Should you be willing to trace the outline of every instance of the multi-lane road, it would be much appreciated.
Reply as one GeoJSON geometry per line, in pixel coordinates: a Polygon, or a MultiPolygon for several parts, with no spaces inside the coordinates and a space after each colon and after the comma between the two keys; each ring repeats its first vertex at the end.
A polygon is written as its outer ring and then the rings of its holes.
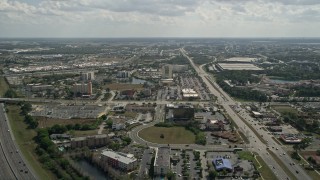
{"type": "Polygon", "coordinates": [[[5,113],[4,105],[1,102],[0,107],[0,144],[1,142],[0,151],[0,179],[17,179],[32,180],[36,179],[35,177],[24,160],[20,152],[13,139],[12,140],[12,136],[10,128],[8,124],[8,119],[5,113]]]}
{"type": "MultiPolygon", "coordinates": [[[[209,91],[217,97],[217,99],[237,125],[249,134],[249,140],[250,142],[249,147],[253,150],[257,152],[262,158],[271,168],[276,176],[280,179],[289,179],[288,176],[283,169],[273,158],[268,152],[267,149],[268,145],[264,144],[257,136],[257,134],[252,131],[243,121],[240,117],[230,106],[234,106],[238,103],[235,101],[226,93],[213,81],[211,76],[206,73],[203,69],[195,65],[193,61],[188,55],[186,51],[182,47],[181,52],[189,61],[192,66],[198,74],[203,80],[209,89],[209,91]]],[[[274,141],[270,136],[261,130],[262,131],[257,132],[264,137],[262,138],[267,138],[266,141],[273,144],[273,146],[277,146],[277,152],[282,153],[280,160],[286,165],[291,172],[298,179],[302,179],[307,180],[311,179],[305,172],[302,168],[298,166],[294,167],[290,167],[289,163],[292,161],[288,155],[284,155],[284,150],[279,146],[274,141]]],[[[245,111],[241,112],[241,116],[243,116],[246,118],[243,120],[253,121],[249,114],[245,111]]],[[[281,154],[277,153],[275,154],[279,156],[281,154]]]]}

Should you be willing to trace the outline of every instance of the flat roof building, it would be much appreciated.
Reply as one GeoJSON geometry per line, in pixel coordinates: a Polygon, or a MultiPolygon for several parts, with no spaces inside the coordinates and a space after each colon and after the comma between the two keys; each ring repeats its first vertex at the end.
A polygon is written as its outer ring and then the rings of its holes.
{"type": "Polygon", "coordinates": [[[214,165],[216,170],[219,171],[221,171],[225,169],[226,170],[230,172],[232,172],[233,169],[231,163],[228,159],[218,158],[214,158],[216,159],[212,159],[214,160],[212,161],[214,165]]]}
{"type": "Polygon", "coordinates": [[[154,164],[154,175],[158,176],[162,176],[167,174],[167,173],[170,169],[170,148],[168,147],[161,147],[156,149],[156,152],[154,164]]]}
{"type": "Polygon", "coordinates": [[[108,150],[104,150],[101,154],[101,158],[102,164],[104,164],[106,166],[108,165],[121,170],[126,171],[131,171],[137,168],[138,164],[137,160],[134,156],[133,154],[127,154],[110,150],[106,149],[108,150]]]}
{"type": "Polygon", "coordinates": [[[217,63],[216,65],[218,69],[222,71],[227,70],[263,70],[263,69],[258,67],[253,64],[247,63],[217,63]]]}

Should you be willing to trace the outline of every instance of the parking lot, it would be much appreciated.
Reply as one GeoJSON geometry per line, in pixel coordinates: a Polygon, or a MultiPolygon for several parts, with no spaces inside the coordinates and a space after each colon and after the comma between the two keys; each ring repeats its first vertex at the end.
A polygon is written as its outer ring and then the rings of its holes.
{"type": "Polygon", "coordinates": [[[192,179],[201,179],[200,174],[201,163],[201,159],[199,160],[196,159],[194,153],[194,151],[190,150],[173,150],[172,148],[171,153],[172,161],[171,168],[174,173],[175,174],[177,179],[189,178],[192,179]]]}
{"type": "Polygon", "coordinates": [[[61,119],[82,118],[96,118],[104,113],[106,109],[105,107],[92,105],[36,105],[30,114],[32,116],[41,116],[51,118],[61,119]]]}

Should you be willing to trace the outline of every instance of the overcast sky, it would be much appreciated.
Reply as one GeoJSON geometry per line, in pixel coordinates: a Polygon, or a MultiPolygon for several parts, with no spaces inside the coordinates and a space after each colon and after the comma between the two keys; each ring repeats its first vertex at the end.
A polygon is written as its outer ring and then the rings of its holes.
{"type": "Polygon", "coordinates": [[[320,0],[0,0],[0,37],[320,37],[320,0]]]}

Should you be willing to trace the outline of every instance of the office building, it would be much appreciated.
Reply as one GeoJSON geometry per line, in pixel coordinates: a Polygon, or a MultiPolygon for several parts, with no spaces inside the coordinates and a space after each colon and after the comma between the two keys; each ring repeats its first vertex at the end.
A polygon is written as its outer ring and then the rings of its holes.
{"type": "Polygon", "coordinates": [[[173,72],[172,74],[173,70],[173,69],[172,65],[164,65],[162,68],[162,78],[165,79],[172,79],[173,77],[173,72]]]}
{"type": "Polygon", "coordinates": [[[138,164],[137,160],[134,156],[133,154],[127,154],[110,150],[104,150],[101,154],[101,160],[103,165],[106,166],[111,166],[114,168],[119,169],[123,171],[131,171],[137,168],[138,164]]]}
{"type": "Polygon", "coordinates": [[[157,176],[163,176],[167,174],[170,169],[170,148],[166,147],[161,147],[157,149],[156,148],[156,152],[154,164],[154,175],[157,176]]]}

